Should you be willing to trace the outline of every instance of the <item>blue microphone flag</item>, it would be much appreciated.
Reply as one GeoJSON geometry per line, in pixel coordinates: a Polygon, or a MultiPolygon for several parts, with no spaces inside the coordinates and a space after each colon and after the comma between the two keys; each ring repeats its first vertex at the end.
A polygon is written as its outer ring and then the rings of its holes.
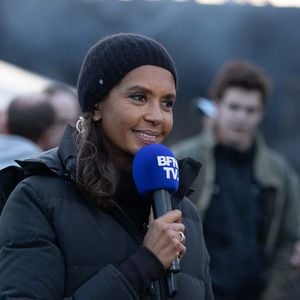
{"type": "Polygon", "coordinates": [[[136,186],[139,193],[143,196],[145,196],[155,191],[163,189],[173,193],[177,191],[179,182],[179,174],[178,163],[172,151],[167,147],[161,144],[151,144],[141,148],[135,155],[133,162],[133,175],[136,186]]]}

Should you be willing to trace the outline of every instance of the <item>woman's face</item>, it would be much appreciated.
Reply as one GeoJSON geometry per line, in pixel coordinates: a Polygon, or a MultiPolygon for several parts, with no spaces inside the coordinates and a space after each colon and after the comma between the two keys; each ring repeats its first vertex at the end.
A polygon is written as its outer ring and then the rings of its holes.
{"type": "Polygon", "coordinates": [[[175,102],[176,94],[175,82],[171,72],[161,67],[149,65],[145,65],[134,69],[130,72],[113,88],[105,99],[97,105],[94,116],[101,119],[102,128],[105,138],[105,143],[113,157],[119,162],[121,166],[130,168],[133,156],[140,148],[148,144],[157,143],[161,143],[171,130],[173,126],[173,106],[175,102]]]}

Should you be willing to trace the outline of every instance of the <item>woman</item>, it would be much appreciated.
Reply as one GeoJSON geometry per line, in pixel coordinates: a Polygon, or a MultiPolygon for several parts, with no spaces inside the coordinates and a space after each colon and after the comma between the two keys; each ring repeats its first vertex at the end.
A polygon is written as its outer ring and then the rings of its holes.
{"type": "Polygon", "coordinates": [[[174,63],[165,48],[153,39],[138,34],[116,34],[101,40],[88,51],[81,68],[77,86],[79,101],[83,114],[76,125],[77,131],[69,125],[58,149],[49,150],[38,160],[25,161],[21,164],[27,177],[17,186],[6,203],[0,221],[0,299],[89,299],[168,299],[167,270],[173,260],[179,255],[181,259],[181,272],[176,274],[177,292],[174,299],[212,299],[208,263],[208,257],[203,238],[200,220],[195,208],[185,196],[194,177],[192,171],[196,164],[189,161],[181,162],[180,172],[187,173],[189,178],[181,178],[179,190],[174,196],[175,209],[156,219],[151,218],[151,202],[143,200],[138,194],[131,173],[131,167],[134,155],[143,146],[154,143],[161,143],[173,127],[173,106],[175,102],[177,77],[174,63]]]}

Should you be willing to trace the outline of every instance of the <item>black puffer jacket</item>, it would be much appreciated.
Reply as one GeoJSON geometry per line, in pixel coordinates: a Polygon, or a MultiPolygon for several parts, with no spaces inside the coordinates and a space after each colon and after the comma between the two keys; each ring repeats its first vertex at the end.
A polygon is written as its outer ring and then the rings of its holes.
{"type": "MultiPolygon", "coordinates": [[[[150,289],[142,296],[138,296],[130,282],[118,268],[119,264],[129,258],[140,246],[127,226],[123,226],[115,216],[98,210],[84,198],[69,175],[74,173],[74,150],[70,139],[67,134],[59,148],[48,151],[39,160],[33,161],[28,160],[21,163],[27,178],[20,182],[10,196],[4,208],[0,218],[0,299],[42,299],[53,300],[70,299],[87,300],[122,299],[126,300],[141,299],[159,299],[156,292],[150,289]]],[[[181,272],[176,275],[176,279],[178,286],[178,292],[174,299],[191,300],[213,299],[208,266],[208,257],[202,233],[202,226],[196,209],[190,201],[184,197],[193,178],[190,162],[186,161],[181,164],[181,183],[180,188],[173,201],[175,206],[182,210],[185,227],[187,252],[181,262],[181,272]],[[190,177],[187,182],[183,177],[190,177]]]]}

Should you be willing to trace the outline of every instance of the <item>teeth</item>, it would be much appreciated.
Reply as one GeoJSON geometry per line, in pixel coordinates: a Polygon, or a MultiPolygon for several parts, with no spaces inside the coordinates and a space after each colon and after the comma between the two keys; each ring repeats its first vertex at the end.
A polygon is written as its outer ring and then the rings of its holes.
{"type": "Polygon", "coordinates": [[[152,135],[144,134],[146,133],[137,132],[137,134],[147,139],[155,140],[156,138],[156,136],[152,135]]]}

